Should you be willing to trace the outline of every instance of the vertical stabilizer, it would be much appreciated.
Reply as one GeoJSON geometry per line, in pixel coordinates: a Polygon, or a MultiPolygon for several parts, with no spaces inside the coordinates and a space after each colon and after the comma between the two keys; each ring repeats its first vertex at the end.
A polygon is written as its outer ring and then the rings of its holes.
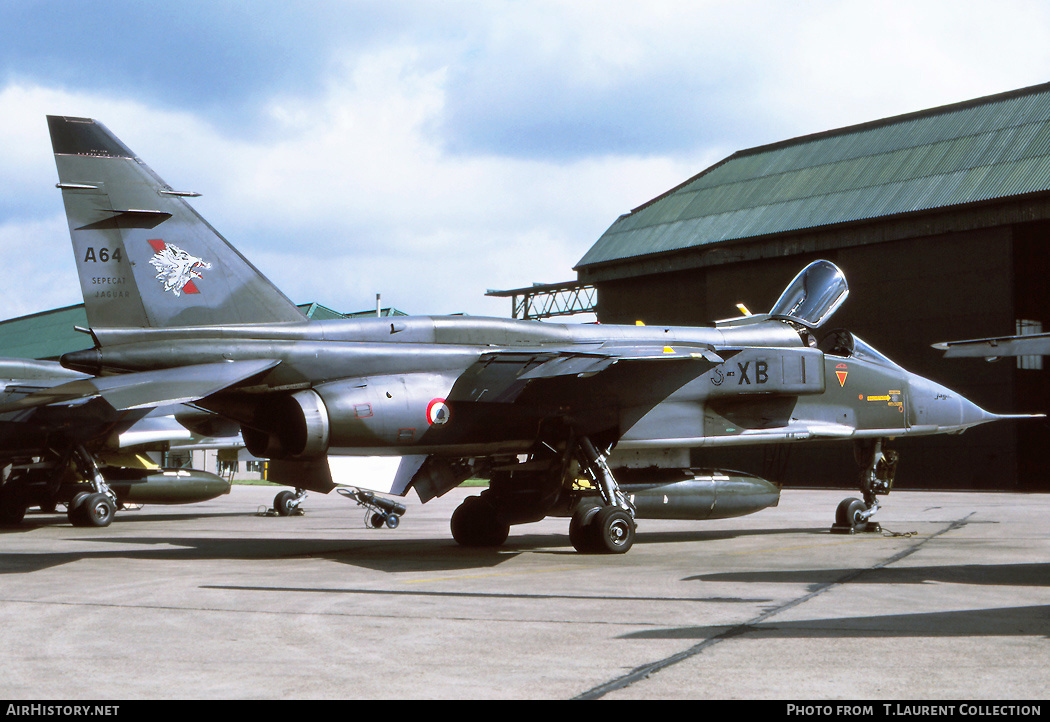
{"type": "Polygon", "coordinates": [[[103,125],[93,119],[47,116],[71,238],[89,324],[94,328],[123,327],[155,327],[286,322],[301,322],[305,320],[298,308],[190,207],[183,197],[195,195],[174,191],[103,125]]]}

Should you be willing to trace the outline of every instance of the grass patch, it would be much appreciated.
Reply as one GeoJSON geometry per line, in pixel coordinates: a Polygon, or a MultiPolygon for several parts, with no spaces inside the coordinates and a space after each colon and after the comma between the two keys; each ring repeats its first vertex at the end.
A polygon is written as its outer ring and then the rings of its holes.
{"type": "MultiPolygon", "coordinates": [[[[262,486],[281,487],[293,486],[288,484],[282,484],[265,480],[251,479],[237,479],[232,482],[233,485],[262,486]]],[[[488,487],[488,480],[484,479],[475,479],[471,478],[463,482],[460,486],[467,487],[488,487]]]]}

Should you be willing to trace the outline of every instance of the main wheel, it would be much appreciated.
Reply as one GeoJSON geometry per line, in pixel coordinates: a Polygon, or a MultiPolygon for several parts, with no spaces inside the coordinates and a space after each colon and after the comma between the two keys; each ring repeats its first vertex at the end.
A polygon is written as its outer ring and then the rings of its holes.
{"type": "Polygon", "coordinates": [[[278,492],[273,498],[273,510],[276,511],[278,516],[290,516],[295,513],[296,507],[292,506],[292,502],[295,497],[295,492],[287,489],[278,492]]]}
{"type": "Polygon", "coordinates": [[[451,529],[453,537],[460,545],[471,547],[481,547],[498,546],[504,543],[509,535],[510,526],[499,514],[493,505],[480,497],[468,497],[454,512],[451,519],[451,529]]]}
{"type": "Polygon", "coordinates": [[[584,553],[593,553],[598,551],[595,537],[590,528],[600,508],[596,506],[578,508],[571,518],[569,526],[569,536],[570,542],[577,552],[584,553]]]}
{"type": "Polygon", "coordinates": [[[74,526],[86,526],[82,519],[83,515],[80,507],[83,503],[91,494],[90,492],[82,491],[75,494],[71,500],[67,504],[67,517],[70,523],[74,526]]]}
{"type": "Polygon", "coordinates": [[[25,495],[22,489],[10,483],[0,487],[0,524],[16,526],[21,524],[25,516],[27,505],[25,495]]]}
{"type": "Polygon", "coordinates": [[[599,552],[625,554],[633,545],[636,527],[634,520],[626,511],[618,507],[609,506],[599,510],[589,527],[593,542],[599,552]]]}
{"type": "Polygon", "coordinates": [[[84,498],[76,507],[70,510],[70,519],[75,526],[106,527],[111,523],[116,511],[115,504],[106,494],[98,493],[93,493],[84,498]]]}
{"type": "Polygon", "coordinates": [[[26,506],[20,495],[14,494],[6,494],[0,501],[0,525],[5,525],[16,526],[21,524],[25,516],[26,510],[26,506]]]}
{"type": "Polygon", "coordinates": [[[836,512],[836,526],[845,528],[854,529],[867,522],[861,515],[867,510],[867,506],[862,500],[855,498],[849,498],[842,500],[838,506],[836,512]]]}
{"type": "Polygon", "coordinates": [[[281,516],[290,516],[293,512],[293,508],[289,503],[295,498],[295,494],[289,490],[282,490],[276,495],[274,501],[274,510],[281,516]]]}

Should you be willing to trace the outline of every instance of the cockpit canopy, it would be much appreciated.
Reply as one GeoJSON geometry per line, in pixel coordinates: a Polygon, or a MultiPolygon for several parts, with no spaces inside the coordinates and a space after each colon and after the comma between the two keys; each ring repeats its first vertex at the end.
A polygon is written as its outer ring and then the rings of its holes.
{"type": "Polygon", "coordinates": [[[798,323],[808,328],[813,329],[820,327],[845,300],[849,292],[844,273],[834,264],[825,260],[819,260],[810,264],[799,273],[775,303],[769,313],[770,317],[798,323]]]}
{"type": "Polygon", "coordinates": [[[897,364],[872,346],[848,330],[842,329],[829,331],[820,342],[819,347],[824,353],[835,356],[865,361],[885,366],[900,368],[897,364]]]}

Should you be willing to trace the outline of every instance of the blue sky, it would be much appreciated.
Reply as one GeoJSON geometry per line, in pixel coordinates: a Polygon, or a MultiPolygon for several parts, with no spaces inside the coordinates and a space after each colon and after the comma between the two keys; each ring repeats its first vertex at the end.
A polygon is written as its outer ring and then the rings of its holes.
{"type": "Polygon", "coordinates": [[[1050,81],[1050,11],[1043,2],[662,2],[573,1],[461,2],[186,2],[28,0],[0,5],[0,112],[4,126],[0,166],[0,319],[80,302],[44,114],[98,117],[172,186],[203,193],[193,206],[293,299],[348,310],[370,308],[379,292],[385,303],[413,313],[509,314],[509,301],[485,298],[485,290],[573,279],[572,267],[616,218],[737,150],[783,139],[1050,81]]]}

